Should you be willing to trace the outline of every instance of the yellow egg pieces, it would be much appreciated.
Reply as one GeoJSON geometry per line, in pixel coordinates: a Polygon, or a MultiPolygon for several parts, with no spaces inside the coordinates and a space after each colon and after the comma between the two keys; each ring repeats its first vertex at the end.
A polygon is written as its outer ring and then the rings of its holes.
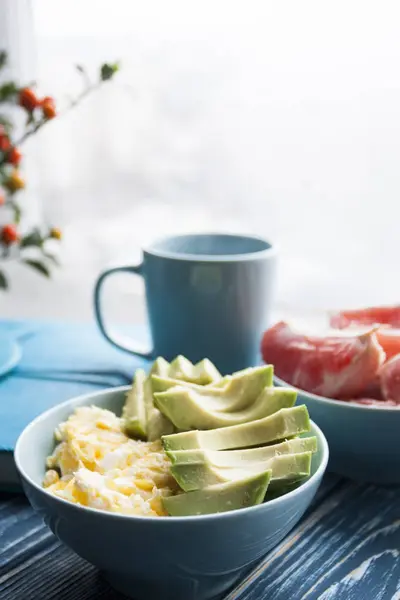
{"type": "Polygon", "coordinates": [[[93,406],[77,408],[68,420],[58,426],[55,435],[58,443],[52,455],[47,458],[47,471],[43,483],[47,490],[68,501],[94,508],[126,514],[138,514],[152,516],[166,515],[161,499],[175,493],[177,485],[170,473],[170,462],[162,448],[160,441],[148,442],[130,439],[123,431],[122,420],[110,411],[93,406]]]}

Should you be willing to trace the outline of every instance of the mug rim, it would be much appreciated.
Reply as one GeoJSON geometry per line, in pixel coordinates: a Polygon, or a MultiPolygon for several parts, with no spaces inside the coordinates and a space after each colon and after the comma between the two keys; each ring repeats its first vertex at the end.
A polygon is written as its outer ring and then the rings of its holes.
{"type": "Polygon", "coordinates": [[[276,256],[277,252],[276,244],[269,241],[261,236],[243,233],[233,233],[210,231],[211,232],[191,233],[186,233],[166,236],[156,239],[143,247],[143,254],[168,259],[182,261],[211,262],[234,262],[250,260],[259,260],[276,256]],[[230,254],[200,254],[182,253],[173,251],[158,249],[156,246],[169,240],[183,238],[190,238],[210,237],[215,236],[229,238],[239,238],[251,241],[257,241],[268,245],[270,247],[250,252],[230,254]]]}

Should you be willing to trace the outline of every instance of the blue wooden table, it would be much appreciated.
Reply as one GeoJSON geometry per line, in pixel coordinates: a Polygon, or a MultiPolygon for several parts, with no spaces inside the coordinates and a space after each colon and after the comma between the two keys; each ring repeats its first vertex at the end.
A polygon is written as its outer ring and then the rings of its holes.
{"type": "MultiPolygon", "coordinates": [[[[225,600],[400,600],[400,487],[363,486],[328,473],[312,505],[296,528],[227,596],[225,600]]],[[[122,596],[111,589],[96,569],[62,545],[33,511],[22,494],[0,493],[0,600],[122,600],[122,596]]],[[[94,329],[82,326],[61,326],[57,324],[41,324],[22,342],[24,358],[12,375],[0,382],[0,402],[12,401],[23,402],[25,389],[42,389],[41,403],[46,394],[61,401],[74,393],[126,382],[131,373],[131,360],[103,344],[94,329]],[[58,338],[58,349],[48,350],[49,341],[58,338]],[[77,348],[76,337],[78,333],[83,343],[77,348]],[[85,365],[82,356],[91,356],[85,365]]],[[[2,424],[0,420],[0,441],[2,424]]]]}

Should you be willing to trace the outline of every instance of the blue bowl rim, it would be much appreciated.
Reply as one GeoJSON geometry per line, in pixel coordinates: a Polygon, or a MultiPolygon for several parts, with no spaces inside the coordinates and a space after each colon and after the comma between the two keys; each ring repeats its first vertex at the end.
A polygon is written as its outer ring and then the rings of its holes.
{"type": "Polygon", "coordinates": [[[79,406],[82,401],[89,398],[93,398],[95,406],[95,398],[106,393],[115,392],[127,392],[131,386],[122,386],[118,387],[107,388],[97,392],[93,392],[74,397],[53,407],[39,415],[28,424],[18,437],[14,452],[14,458],[17,469],[21,477],[39,492],[49,496],[57,503],[65,504],[73,510],[82,511],[130,521],[134,520],[165,523],[180,523],[194,521],[235,518],[240,514],[244,516],[252,512],[266,510],[266,507],[275,505],[287,498],[293,498],[312,485],[315,479],[322,477],[326,470],[329,457],[329,447],[325,436],[320,428],[310,419],[312,427],[322,442],[322,458],[316,472],[297,488],[279,497],[255,506],[219,513],[214,513],[206,515],[198,515],[161,518],[157,516],[126,515],[79,505],[68,501],[52,494],[38,484],[25,473],[20,456],[20,449],[25,435],[39,423],[47,418],[50,414],[55,413],[62,407],[71,406],[71,413],[75,405],[79,406]]]}
{"type": "Polygon", "coordinates": [[[283,387],[292,388],[304,396],[307,396],[320,403],[331,405],[337,407],[362,411],[370,411],[370,410],[396,413],[400,414],[400,405],[397,407],[370,405],[364,405],[351,402],[334,399],[312,393],[297,387],[285,381],[274,374],[274,381],[283,387]]]}

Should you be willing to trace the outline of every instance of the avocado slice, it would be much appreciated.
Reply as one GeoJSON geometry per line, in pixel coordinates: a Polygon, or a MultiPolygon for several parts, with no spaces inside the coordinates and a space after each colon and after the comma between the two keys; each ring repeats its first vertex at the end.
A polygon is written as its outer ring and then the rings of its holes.
{"type": "MultiPolygon", "coordinates": [[[[251,405],[266,387],[272,387],[273,368],[270,366],[264,366],[249,369],[235,374],[229,378],[223,386],[200,386],[196,387],[192,386],[178,384],[175,388],[171,388],[165,392],[171,394],[181,390],[189,390],[195,394],[198,401],[205,410],[210,411],[214,410],[224,412],[240,411],[251,405]]],[[[155,378],[156,386],[165,385],[166,381],[162,382],[155,378]]],[[[164,398],[156,393],[155,401],[158,405],[158,398],[164,398]]],[[[180,414],[183,411],[179,409],[180,414]]],[[[180,401],[177,402],[179,407],[180,401]]],[[[170,382],[166,382],[168,386],[170,382]]],[[[164,396],[168,398],[172,396],[164,396]]]]}
{"type": "Polygon", "coordinates": [[[254,421],[233,426],[204,431],[197,430],[169,435],[161,437],[165,451],[186,450],[199,448],[217,450],[245,448],[262,445],[284,440],[309,431],[310,427],[309,415],[305,404],[291,408],[282,409],[268,417],[254,421]]]}
{"type": "Polygon", "coordinates": [[[230,381],[234,378],[240,378],[243,376],[250,374],[256,370],[263,368],[268,367],[267,371],[271,373],[270,383],[266,385],[273,385],[273,374],[274,366],[268,364],[261,367],[248,367],[244,369],[237,371],[233,372],[232,374],[223,376],[219,380],[209,384],[205,387],[223,387],[230,381]]]}
{"type": "Polygon", "coordinates": [[[274,463],[270,466],[273,468],[273,482],[271,479],[271,491],[279,489],[293,484],[303,480],[310,476],[311,468],[312,452],[306,452],[304,453],[294,454],[276,457],[270,462],[274,463]]]}
{"type": "Polygon", "coordinates": [[[193,373],[194,367],[191,361],[189,361],[185,356],[179,355],[171,362],[170,367],[168,374],[171,378],[193,382],[193,373]]]}
{"type": "Polygon", "coordinates": [[[201,449],[187,450],[167,451],[167,454],[173,465],[197,462],[211,462],[215,467],[230,468],[242,466],[246,468],[249,463],[260,462],[266,461],[278,456],[308,452],[317,452],[317,438],[314,436],[305,438],[294,438],[280,443],[258,448],[252,448],[236,450],[207,450],[201,449]]]}
{"type": "Polygon", "coordinates": [[[161,377],[157,375],[152,375],[151,377],[153,393],[158,393],[167,391],[177,386],[181,386],[189,389],[200,390],[204,389],[204,386],[181,380],[170,378],[172,377],[161,377]]]}
{"type": "Polygon", "coordinates": [[[170,369],[170,365],[163,357],[158,357],[154,362],[144,385],[144,395],[146,412],[147,432],[147,437],[148,441],[153,441],[158,439],[163,435],[168,435],[174,431],[173,424],[154,406],[152,382],[152,374],[163,377],[167,376],[170,369]]]}
{"type": "Polygon", "coordinates": [[[170,378],[171,378],[201,385],[206,385],[218,381],[222,377],[218,370],[210,360],[206,358],[194,365],[191,361],[179,354],[172,362],[168,374],[170,378]]]}
{"type": "Polygon", "coordinates": [[[209,359],[206,358],[194,365],[195,375],[195,379],[192,381],[201,385],[211,385],[219,381],[222,377],[220,373],[216,367],[209,359]]]}
{"type": "Polygon", "coordinates": [[[214,429],[248,422],[267,417],[282,408],[288,408],[294,406],[297,396],[297,392],[290,388],[266,388],[250,406],[240,411],[228,412],[207,409],[207,404],[204,402],[205,398],[195,390],[181,386],[177,386],[165,392],[154,394],[154,402],[157,407],[177,428],[182,430],[199,429],[214,429]]]}
{"type": "Polygon", "coordinates": [[[125,430],[128,434],[145,440],[147,436],[146,419],[145,398],[144,389],[146,378],[146,372],[142,369],[138,369],[135,374],[131,389],[126,396],[126,401],[122,411],[123,425],[125,430]]]}
{"type": "Polygon", "coordinates": [[[212,486],[203,489],[164,498],[163,502],[165,510],[172,516],[182,516],[199,515],[224,512],[252,506],[262,503],[266,493],[272,472],[268,471],[263,473],[249,474],[242,479],[212,486]]]}
{"type": "Polygon", "coordinates": [[[218,468],[209,461],[201,461],[197,462],[176,464],[171,467],[171,473],[181,488],[186,492],[197,490],[221,483],[226,483],[233,480],[241,480],[246,476],[246,472],[263,473],[267,471],[271,471],[271,477],[270,486],[274,485],[278,487],[294,481],[298,481],[310,475],[310,471],[312,452],[306,452],[299,454],[289,454],[278,456],[263,462],[247,463],[245,469],[239,464],[234,468],[218,468]]]}

